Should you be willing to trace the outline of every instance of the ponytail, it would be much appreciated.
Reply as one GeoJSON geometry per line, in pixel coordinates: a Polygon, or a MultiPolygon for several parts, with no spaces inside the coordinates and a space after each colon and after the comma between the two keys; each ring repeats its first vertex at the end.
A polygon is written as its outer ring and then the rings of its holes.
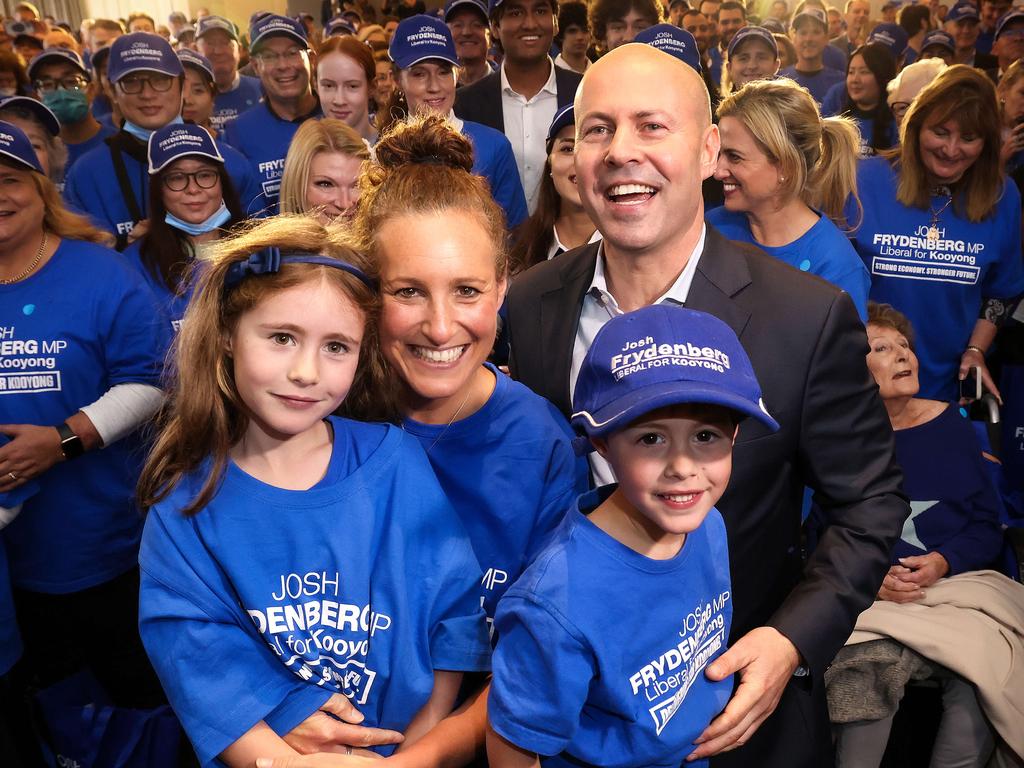
{"type": "Polygon", "coordinates": [[[813,194],[813,199],[806,202],[813,207],[817,207],[840,228],[851,230],[859,226],[863,210],[857,191],[857,161],[860,143],[860,136],[856,125],[848,119],[835,117],[822,119],[821,153],[817,163],[811,170],[808,185],[808,192],[813,194]],[[851,196],[856,207],[856,215],[854,221],[847,221],[844,211],[851,196]]]}

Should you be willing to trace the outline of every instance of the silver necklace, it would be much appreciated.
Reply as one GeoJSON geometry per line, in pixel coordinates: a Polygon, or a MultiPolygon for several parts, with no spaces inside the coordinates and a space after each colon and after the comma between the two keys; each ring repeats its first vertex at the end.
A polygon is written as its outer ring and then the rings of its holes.
{"type": "Polygon", "coordinates": [[[442,430],[435,439],[426,452],[428,455],[443,437],[462,411],[467,402],[472,389],[471,387],[470,387],[458,408],[442,430]]]}

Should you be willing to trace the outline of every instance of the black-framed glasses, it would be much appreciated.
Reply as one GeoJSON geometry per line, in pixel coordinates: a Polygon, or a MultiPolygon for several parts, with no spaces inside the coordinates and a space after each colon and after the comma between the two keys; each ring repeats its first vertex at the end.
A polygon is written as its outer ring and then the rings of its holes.
{"type": "Polygon", "coordinates": [[[45,78],[41,78],[35,81],[34,86],[39,93],[52,93],[60,89],[71,91],[79,91],[83,89],[88,85],[88,81],[80,75],[76,75],[61,79],[45,78]]]}
{"type": "Polygon", "coordinates": [[[220,178],[218,171],[210,169],[204,169],[196,172],[190,173],[177,171],[166,174],[162,180],[164,185],[168,190],[178,192],[184,191],[188,187],[190,180],[194,180],[197,186],[202,189],[211,189],[216,185],[220,178]]]}
{"type": "Polygon", "coordinates": [[[266,51],[255,54],[255,57],[264,65],[270,67],[276,66],[279,62],[288,63],[293,63],[301,60],[306,53],[306,50],[298,48],[293,48],[281,53],[266,51]]]}
{"type": "Polygon", "coordinates": [[[891,110],[894,116],[901,118],[905,115],[912,103],[900,101],[902,102],[895,102],[891,104],[891,110]]]}
{"type": "Polygon", "coordinates": [[[124,94],[133,95],[141,93],[147,83],[153,91],[161,93],[170,90],[175,78],[169,75],[157,73],[151,73],[146,76],[141,76],[129,75],[119,80],[117,85],[124,94]]]}

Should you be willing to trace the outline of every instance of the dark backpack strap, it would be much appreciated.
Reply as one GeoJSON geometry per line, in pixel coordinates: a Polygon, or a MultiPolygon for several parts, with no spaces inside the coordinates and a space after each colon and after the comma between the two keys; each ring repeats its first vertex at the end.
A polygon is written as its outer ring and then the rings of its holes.
{"type": "MultiPolygon", "coordinates": [[[[127,170],[119,143],[115,139],[108,144],[117,181],[124,201],[129,210],[134,225],[144,218],[131,186],[127,170]]],[[[121,252],[128,246],[128,233],[116,233],[116,249],[121,252]]]]}

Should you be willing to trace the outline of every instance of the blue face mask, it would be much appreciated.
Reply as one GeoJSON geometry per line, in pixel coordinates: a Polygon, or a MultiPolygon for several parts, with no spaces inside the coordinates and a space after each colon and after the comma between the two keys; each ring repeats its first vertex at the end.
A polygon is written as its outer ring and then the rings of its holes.
{"type": "Polygon", "coordinates": [[[85,119],[89,111],[89,106],[86,92],[60,88],[54,91],[43,94],[43,103],[54,113],[61,125],[69,125],[77,123],[85,119]]]}
{"type": "MultiPolygon", "coordinates": [[[[123,126],[123,130],[143,142],[148,144],[149,139],[154,131],[143,128],[125,119],[123,126]]],[[[179,114],[167,124],[182,124],[183,121],[179,114]]]]}
{"type": "Polygon", "coordinates": [[[231,213],[227,208],[225,203],[222,201],[220,208],[204,221],[196,224],[183,221],[168,212],[165,217],[165,222],[169,225],[192,236],[198,236],[209,232],[220,227],[225,223],[231,219],[231,213]]]}

